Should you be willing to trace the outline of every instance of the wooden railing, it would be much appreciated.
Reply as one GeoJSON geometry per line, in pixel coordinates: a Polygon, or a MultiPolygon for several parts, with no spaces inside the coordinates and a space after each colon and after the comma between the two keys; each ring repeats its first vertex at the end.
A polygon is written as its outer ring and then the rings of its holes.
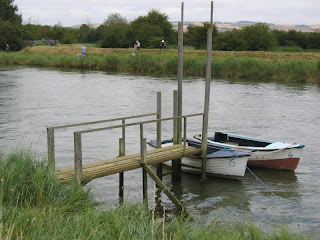
{"type": "MultiPolygon", "coordinates": [[[[144,124],[157,123],[164,121],[172,120],[176,121],[179,119],[184,119],[184,132],[183,136],[184,152],[185,153],[186,146],[187,130],[187,118],[197,116],[204,116],[203,112],[194,114],[164,118],[160,119],[143,121],[130,123],[111,126],[100,128],[91,129],[79,131],[74,132],[74,136],[75,166],[75,173],[78,179],[81,179],[82,175],[82,142],[81,138],[82,134],[108,130],[118,128],[122,128],[124,133],[126,127],[140,125],[140,151],[143,157],[144,151],[146,148],[146,138],[144,138],[144,124]]],[[[122,137],[119,141],[119,145],[120,153],[122,153],[118,155],[124,156],[124,152],[120,150],[125,148],[125,141],[122,137]]],[[[161,128],[157,128],[157,136],[161,136],[161,128]]],[[[157,144],[161,148],[161,139],[157,144]],[[160,142],[160,146],[159,145],[160,142]]]]}

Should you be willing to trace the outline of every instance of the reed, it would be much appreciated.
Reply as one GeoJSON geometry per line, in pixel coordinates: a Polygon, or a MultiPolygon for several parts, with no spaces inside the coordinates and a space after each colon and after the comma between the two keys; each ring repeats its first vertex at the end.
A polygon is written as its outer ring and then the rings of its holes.
{"type": "MultiPolygon", "coordinates": [[[[147,49],[141,50],[132,55],[132,49],[104,49],[88,48],[88,54],[86,58],[76,56],[77,49],[71,45],[68,47],[41,47],[28,48],[20,52],[11,53],[7,54],[3,52],[0,53],[0,64],[13,65],[44,66],[53,67],[76,68],[117,72],[126,72],[130,73],[176,75],[177,73],[177,51],[169,49],[164,51],[156,49],[151,50],[147,49]]],[[[302,83],[320,83],[319,69],[320,61],[320,53],[287,53],[283,52],[279,53],[259,52],[213,52],[212,65],[212,74],[214,78],[219,78],[237,80],[266,81],[284,82],[289,83],[293,82],[302,83]]],[[[205,51],[197,50],[184,50],[184,77],[205,77],[206,62],[205,51]]]]}
{"type": "Polygon", "coordinates": [[[90,189],[85,191],[74,179],[67,185],[62,185],[57,179],[55,174],[47,164],[45,160],[40,158],[30,150],[15,150],[5,155],[0,154],[0,173],[1,179],[0,184],[0,239],[132,239],[252,239],[310,239],[302,234],[292,234],[289,229],[282,228],[266,233],[252,223],[220,223],[213,221],[208,225],[188,221],[182,216],[175,216],[167,220],[155,219],[145,205],[126,203],[118,207],[95,208],[96,204],[90,199],[90,189]]]}

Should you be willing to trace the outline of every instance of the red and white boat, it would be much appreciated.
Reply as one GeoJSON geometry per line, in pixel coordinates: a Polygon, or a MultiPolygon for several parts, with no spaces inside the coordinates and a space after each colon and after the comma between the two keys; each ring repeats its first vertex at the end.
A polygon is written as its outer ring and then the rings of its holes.
{"type": "MultiPolygon", "coordinates": [[[[207,141],[208,143],[208,147],[219,148],[224,148],[233,150],[238,151],[244,151],[251,152],[251,156],[250,154],[247,165],[251,166],[275,169],[288,170],[294,171],[297,167],[300,160],[300,156],[302,151],[305,146],[301,144],[290,143],[256,138],[253,137],[243,136],[228,133],[216,132],[214,137],[208,137],[207,141]]],[[[202,140],[201,134],[193,136],[198,140],[202,140]]]]}

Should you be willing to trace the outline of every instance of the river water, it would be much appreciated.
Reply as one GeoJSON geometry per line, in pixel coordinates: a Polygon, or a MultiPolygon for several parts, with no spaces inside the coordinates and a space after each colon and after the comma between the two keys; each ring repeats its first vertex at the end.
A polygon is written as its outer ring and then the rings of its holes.
{"type": "MultiPolygon", "coordinates": [[[[200,183],[200,176],[184,173],[180,182],[173,183],[170,176],[165,176],[163,181],[185,205],[194,218],[205,223],[209,222],[218,214],[218,220],[238,221],[251,220],[260,224],[263,228],[268,229],[279,226],[284,222],[294,231],[319,234],[320,220],[320,167],[319,163],[320,149],[320,88],[316,85],[289,85],[259,82],[236,82],[216,79],[211,82],[209,129],[209,135],[215,131],[225,131],[245,135],[297,143],[306,145],[299,165],[295,172],[289,172],[260,169],[253,169],[254,173],[263,181],[267,188],[261,184],[248,171],[241,181],[229,180],[210,177],[205,183],[200,183]],[[270,190],[277,196],[272,198],[270,190]]],[[[162,117],[172,117],[173,90],[177,89],[176,77],[162,77],[136,76],[125,74],[110,74],[103,72],[60,71],[49,69],[0,67],[0,151],[5,153],[17,147],[30,147],[42,156],[46,156],[46,127],[150,113],[156,111],[156,91],[162,91],[162,117]]],[[[111,158],[118,155],[118,140],[121,136],[120,128],[107,131],[84,134],[82,142],[84,163],[111,158]]],[[[188,78],[183,81],[183,114],[199,113],[203,111],[204,93],[204,79],[188,78]]],[[[118,176],[109,176],[91,181],[92,194],[96,201],[104,205],[117,206],[118,190],[118,176]]],[[[56,131],[55,136],[57,168],[73,166],[73,131],[84,129],[79,127],[56,131]]],[[[142,202],[142,179],[141,169],[125,172],[125,201],[142,202]]],[[[126,128],[126,154],[139,152],[139,126],[126,128]]],[[[202,117],[188,118],[188,137],[201,132],[202,117]]],[[[148,140],[156,138],[155,124],[145,125],[144,133],[148,140]]],[[[172,138],[172,121],[163,123],[163,138],[172,138]]],[[[149,201],[152,206],[154,184],[150,178],[148,184],[149,201]]],[[[172,204],[165,195],[161,195],[162,205],[167,209],[173,209],[172,204]]],[[[109,126],[112,124],[99,124],[89,128],[109,126]]]]}

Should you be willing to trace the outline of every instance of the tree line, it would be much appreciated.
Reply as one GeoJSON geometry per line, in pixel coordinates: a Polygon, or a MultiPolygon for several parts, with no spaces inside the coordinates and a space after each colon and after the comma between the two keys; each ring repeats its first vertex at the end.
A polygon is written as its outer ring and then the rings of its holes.
{"type": "MultiPolygon", "coordinates": [[[[12,4],[14,0],[0,0],[0,42],[1,50],[3,50],[6,44],[10,43],[12,50],[20,50],[22,47],[22,40],[32,40],[51,39],[58,40],[62,44],[85,43],[91,43],[103,48],[127,48],[132,47],[137,40],[141,43],[141,48],[158,48],[161,40],[165,40],[170,47],[176,47],[178,40],[178,33],[173,29],[168,16],[154,9],[150,10],[146,16],[141,16],[130,22],[124,17],[117,13],[108,15],[106,20],[97,28],[93,28],[89,23],[83,24],[78,28],[63,27],[60,23],[53,26],[36,24],[32,23],[22,24],[22,20],[21,15],[17,15],[18,7],[12,4]]],[[[218,32],[217,28],[214,24],[213,31],[213,49],[224,51],[268,51],[283,47],[296,50],[316,50],[320,49],[320,32],[314,32],[306,33],[299,31],[292,30],[288,31],[278,30],[271,30],[267,24],[263,23],[257,23],[257,24],[226,32],[218,32]]],[[[184,34],[184,46],[194,49],[206,49],[207,33],[209,27],[209,23],[205,22],[202,26],[194,25],[187,26],[187,30],[184,34]]]]}

